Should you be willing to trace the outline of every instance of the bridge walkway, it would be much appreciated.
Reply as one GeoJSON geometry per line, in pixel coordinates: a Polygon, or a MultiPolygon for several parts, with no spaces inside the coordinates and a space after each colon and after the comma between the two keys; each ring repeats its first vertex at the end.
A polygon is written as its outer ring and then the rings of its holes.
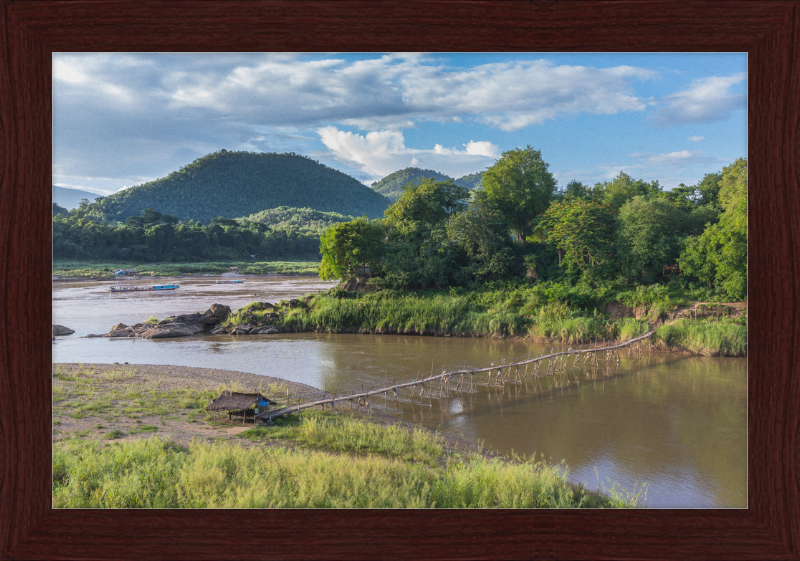
{"type": "MultiPolygon", "coordinates": [[[[620,343],[601,347],[596,347],[571,349],[525,359],[517,362],[497,365],[493,363],[489,366],[478,368],[463,368],[455,370],[444,370],[440,373],[417,379],[352,393],[339,395],[322,392],[323,397],[288,406],[275,410],[266,410],[255,417],[270,422],[274,419],[293,412],[298,412],[304,409],[326,405],[330,405],[335,408],[337,402],[351,401],[365,399],[375,395],[391,393],[397,394],[398,390],[422,385],[424,392],[424,386],[433,382],[451,381],[453,377],[461,377],[455,391],[473,391],[475,387],[474,375],[485,372],[489,372],[514,367],[518,379],[520,366],[538,365],[536,372],[538,376],[538,366],[541,362],[550,361],[547,374],[549,375],[551,364],[555,372],[555,361],[560,358],[564,361],[568,355],[577,355],[574,365],[580,360],[582,355],[590,356],[620,349],[646,339],[654,334],[656,330],[649,330],[647,333],[620,343]],[[462,389],[464,375],[469,375],[468,386],[462,389]]],[[[448,386],[447,391],[454,391],[448,386]]],[[[412,392],[412,399],[414,394],[415,388],[412,392]]]]}

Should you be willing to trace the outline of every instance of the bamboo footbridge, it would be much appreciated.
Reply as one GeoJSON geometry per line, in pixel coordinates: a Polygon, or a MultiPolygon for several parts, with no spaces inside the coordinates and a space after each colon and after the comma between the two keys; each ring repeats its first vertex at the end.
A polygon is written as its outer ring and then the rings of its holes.
{"type": "Polygon", "coordinates": [[[528,376],[528,367],[533,366],[530,375],[534,377],[553,375],[557,372],[564,372],[569,365],[567,360],[570,355],[576,355],[572,367],[579,367],[598,364],[598,356],[602,356],[601,361],[618,363],[620,359],[618,349],[631,346],[652,336],[656,331],[651,329],[644,334],[620,343],[603,346],[586,346],[582,345],[575,349],[570,347],[546,354],[509,363],[492,364],[484,367],[465,367],[448,371],[446,366],[440,373],[413,380],[365,390],[363,389],[340,395],[320,391],[313,394],[297,395],[295,403],[279,409],[264,411],[254,417],[271,424],[273,419],[309,408],[330,406],[336,411],[336,403],[355,403],[363,406],[370,412],[369,397],[384,394],[384,398],[392,392],[396,401],[400,389],[411,388],[412,401],[418,387],[421,386],[419,394],[421,399],[427,390],[429,399],[447,397],[451,391],[469,393],[477,393],[477,385],[488,385],[496,371],[494,377],[497,382],[511,381],[511,373],[513,368],[514,374],[513,382],[521,383],[521,376],[528,376]],[[475,374],[489,373],[485,384],[479,384],[475,379],[475,374]],[[521,366],[525,367],[524,375],[519,373],[521,366]],[[541,367],[547,361],[546,369],[542,372],[541,367]],[[453,388],[453,381],[457,376],[458,381],[453,388]],[[438,387],[434,389],[435,382],[439,382],[438,387]]]}

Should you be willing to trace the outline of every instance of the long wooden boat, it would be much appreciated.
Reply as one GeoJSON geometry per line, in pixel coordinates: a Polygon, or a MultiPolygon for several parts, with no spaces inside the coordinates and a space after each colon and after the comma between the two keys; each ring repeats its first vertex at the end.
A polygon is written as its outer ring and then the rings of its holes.
{"type": "Polygon", "coordinates": [[[216,284],[232,284],[243,283],[246,281],[242,279],[243,280],[216,280],[216,284]]]}
{"type": "Polygon", "coordinates": [[[152,291],[175,290],[181,286],[173,283],[168,285],[142,286],[124,285],[107,287],[109,292],[123,292],[146,291],[152,291]]]}

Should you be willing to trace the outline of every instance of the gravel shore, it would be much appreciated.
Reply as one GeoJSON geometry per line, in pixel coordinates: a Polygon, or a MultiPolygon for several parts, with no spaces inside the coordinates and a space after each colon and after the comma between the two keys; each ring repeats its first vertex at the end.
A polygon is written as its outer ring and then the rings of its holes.
{"type": "Polygon", "coordinates": [[[134,370],[133,381],[148,382],[155,382],[159,388],[168,389],[178,388],[213,389],[223,384],[232,385],[237,384],[243,387],[243,391],[257,391],[259,386],[264,387],[275,384],[286,386],[292,394],[297,391],[303,392],[319,390],[311,386],[274,377],[235,371],[168,365],[125,364],[88,363],[55,363],[53,369],[59,367],[66,372],[70,372],[82,369],[90,369],[102,372],[113,370],[134,370]]]}

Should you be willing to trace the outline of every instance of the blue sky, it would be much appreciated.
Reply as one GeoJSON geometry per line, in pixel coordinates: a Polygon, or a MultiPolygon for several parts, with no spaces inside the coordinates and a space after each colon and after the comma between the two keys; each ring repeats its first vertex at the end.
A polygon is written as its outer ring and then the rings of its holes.
{"type": "Polygon", "coordinates": [[[588,184],[611,179],[622,170],[635,178],[659,181],[664,188],[696,184],[703,176],[747,155],[747,53],[472,53],[316,54],[267,53],[57,53],[53,55],[53,183],[106,194],[164,176],[202,156],[221,149],[304,154],[369,184],[399,169],[415,166],[458,177],[489,168],[505,150],[531,145],[540,151],[561,187],[574,178],[588,184]]]}

